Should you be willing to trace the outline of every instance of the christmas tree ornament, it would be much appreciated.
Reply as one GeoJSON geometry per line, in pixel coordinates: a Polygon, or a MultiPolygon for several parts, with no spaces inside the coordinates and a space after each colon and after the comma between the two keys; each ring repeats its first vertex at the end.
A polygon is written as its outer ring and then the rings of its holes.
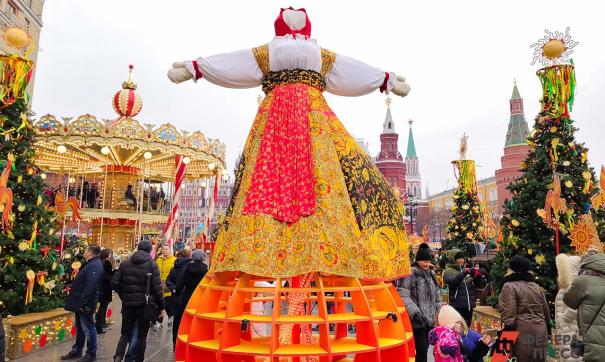
{"type": "Polygon", "coordinates": [[[605,166],[601,166],[601,169],[599,183],[600,187],[599,192],[592,197],[591,200],[592,205],[595,210],[599,210],[601,208],[605,208],[605,166]]]}
{"type": "Polygon", "coordinates": [[[570,164],[570,161],[567,160],[562,163],[564,167],[565,166],[570,166],[571,162],[570,164]]]}
{"type": "Polygon", "coordinates": [[[514,219],[511,220],[511,225],[515,226],[513,227],[517,227],[521,224],[520,223],[518,220],[514,219]]]}
{"type": "Polygon", "coordinates": [[[545,260],[545,256],[541,254],[535,257],[535,260],[538,265],[540,265],[544,264],[545,260]]]}
{"type": "Polygon", "coordinates": [[[21,175],[20,174],[17,178],[17,183],[20,183],[18,184],[22,183],[23,179],[23,176],[21,175]]]}
{"type": "Polygon", "coordinates": [[[529,248],[527,251],[528,255],[532,255],[533,253],[533,249],[529,248]]]}
{"type": "Polygon", "coordinates": [[[585,183],[583,189],[583,193],[585,194],[589,194],[591,189],[592,189],[593,184],[592,177],[592,173],[589,171],[584,171],[583,174],[582,174],[585,181],[585,183]]]}
{"type": "Polygon", "coordinates": [[[10,217],[12,213],[13,201],[13,194],[12,189],[8,188],[8,180],[14,158],[12,154],[8,153],[7,162],[6,166],[3,171],[0,175],[0,205],[2,208],[2,219],[0,225],[1,229],[10,229],[12,225],[10,221],[10,217]]]}
{"type": "Polygon", "coordinates": [[[28,270],[26,273],[26,277],[28,281],[27,286],[25,300],[25,304],[27,305],[32,302],[33,296],[33,291],[35,278],[35,274],[33,270],[28,270]]]}
{"type": "Polygon", "coordinates": [[[28,243],[24,241],[23,241],[18,244],[18,249],[23,252],[24,251],[28,250],[30,247],[28,243]]]}
{"type": "Polygon", "coordinates": [[[17,208],[19,212],[21,212],[25,211],[25,207],[26,209],[25,205],[22,204],[17,207],[19,208],[17,208]]]}
{"type": "Polygon", "coordinates": [[[565,185],[568,189],[569,188],[573,187],[573,182],[571,180],[567,180],[565,183],[565,185]]]}
{"type": "MultiPolygon", "coordinates": [[[[20,99],[28,101],[27,86],[32,74],[33,66],[33,61],[14,55],[4,54],[0,56],[0,67],[2,71],[0,79],[0,102],[6,107],[11,105],[20,99]]],[[[14,36],[10,38],[14,40],[14,36]]],[[[15,44],[22,44],[18,42],[15,44]]]]}
{"type": "Polygon", "coordinates": [[[598,233],[594,224],[591,214],[585,214],[580,217],[580,219],[573,227],[570,235],[571,245],[575,247],[577,254],[584,254],[590,247],[595,246],[600,250],[602,250],[602,246],[598,236],[598,233]]]}

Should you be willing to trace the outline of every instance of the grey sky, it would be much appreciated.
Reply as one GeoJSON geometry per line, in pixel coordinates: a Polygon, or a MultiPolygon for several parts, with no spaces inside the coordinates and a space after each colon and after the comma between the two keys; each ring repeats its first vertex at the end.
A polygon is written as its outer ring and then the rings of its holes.
{"type": "MultiPolygon", "coordinates": [[[[225,89],[203,82],[172,85],[165,75],[172,62],[257,46],[267,42],[273,37],[273,22],[281,6],[306,7],[312,23],[313,35],[323,47],[405,76],[412,87],[409,97],[393,99],[392,112],[400,137],[399,148],[404,152],[407,145],[407,119],[414,119],[415,140],[424,184],[428,182],[432,194],[455,182],[450,161],[457,157],[458,140],[464,131],[469,135],[469,157],[477,160],[479,177],[490,177],[499,166],[509,115],[509,101],[515,77],[525,104],[525,113],[531,129],[537,109],[541,86],[534,72],[540,67],[530,65],[533,52],[529,45],[543,36],[544,28],[562,31],[570,25],[572,37],[580,42],[572,56],[577,68],[577,96],[572,116],[580,130],[576,137],[590,148],[589,161],[596,167],[605,162],[605,127],[602,116],[605,91],[605,57],[602,18],[605,3],[596,1],[571,2],[567,1],[302,1],[283,2],[267,1],[90,1],[52,0],[45,3],[35,88],[33,109],[39,116],[50,112],[58,117],[89,113],[101,118],[114,118],[110,100],[125,78],[128,64],[134,64],[138,90],[143,99],[143,110],[137,118],[144,123],[173,123],[178,129],[200,130],[208,137],[221,139],[226,145],[229,169],[241,151],[255,113],[260,88],[248,90],[225,89]]],[[[351,133],[368,141],[371,154],[377,154],[385,112],[384,95],[377,92],[363,97],[349,98],[327,95],[329,103],[351,133]]]]}

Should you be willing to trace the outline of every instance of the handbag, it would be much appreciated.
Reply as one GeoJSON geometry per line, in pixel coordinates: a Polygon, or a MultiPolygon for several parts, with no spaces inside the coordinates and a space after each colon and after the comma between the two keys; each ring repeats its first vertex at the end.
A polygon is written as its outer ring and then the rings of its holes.
{"type": "MultiPolygon", "coordinates": [[[[579,338],[575,335],[574,335],[570,344],[571,353],[572,357],[581,357],[584,355],[586,342],[582,339],[584,338],[579,338]]],[[[597,317],[599,315],[605,304],[605,298],[600,307],[592,319],[590,323],[582,335],[586,335],[588,331],[597,317]]]]}
{"type": "Polygon", "coordinates": [[[148,272],[146,275],[146,286],[145,299],[145,303],[142,316],[145,321],[152,322],[156,320],[158,316],[158,308],[153,297],[150,295],[151,285],[151,281],[152,273],[148,272]]]}

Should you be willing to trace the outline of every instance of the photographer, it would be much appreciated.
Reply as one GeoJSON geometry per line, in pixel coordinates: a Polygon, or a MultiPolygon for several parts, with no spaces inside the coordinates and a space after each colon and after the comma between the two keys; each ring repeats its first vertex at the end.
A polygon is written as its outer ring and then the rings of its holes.
{"type": "Polygon", "coordinates": [[[475,288],[482,288],[484,284],[483,275],[478,267],[471,267],[465,263],[465,255],[460,249],[452,249],[447,253],[448,257],[448,264],[443,274],[444,280],[448,287],[449,293],[449,304],[459,312],[465,320],[466,324],[471,326],[473,311],[476,305],[475,288]]]}

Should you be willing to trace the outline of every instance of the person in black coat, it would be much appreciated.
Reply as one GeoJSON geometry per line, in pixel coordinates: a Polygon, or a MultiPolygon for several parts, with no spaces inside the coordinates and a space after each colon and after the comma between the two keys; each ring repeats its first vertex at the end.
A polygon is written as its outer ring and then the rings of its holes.
{"type": "MultiPolygon", "coordinates": [[[[186,265],[179,278],[176,287],[176,292],[180,297],[179,315],[178,324],[174,330],[178,331],[180,325],[180,321],[188,303],[193,293],[207,272],[209,267],[204,262],[206,254],[201,249],[195,249],[192,254],[190,263],[186,265]]],[[[176,316],[174,323],[177,322],[176,316]]]]}
{"type": "Polygon", "coordinates": [[[114,274],[113,259],[113,250],[106,248],[101,251],[100,258],[103,265],[103,275],[99,301],[99,307],[95,316],[97,333],[101,334],[105,333],[105,329],[107,328],[106,317],[108,306],[112,300],[112,295],[111,282],[114,274]]]}
{"type": "Polygon", "coordinates": [[[87,362],[96,361],[97,341],[97,336],[95,324],[93,317],[97,302],[103,274],[103,266],[99,258],[101,250],[99,246],[95,245],[89,245],[84,253],[85,263],[80,270],[71,285],[70,292],[65,303],[65,309],[75,313],[76,341],[71,350],[68,354],[61,357],[61,360],[67,360],[80,359],[80,362],[87,362]],[[86,355],[82,358],[82,353],[86,341],[88,341],[86,355]]]}
{"type": "Polygon", "coordinates": [[[151,321],[145,319],[143,313],[146,300],[147,275],[150,274],[150,289],[149,294],[153,299],[158,308],[158,314],[162,313],[165,306],[162,284],[158,267],[149,255],[153,247],[149,241],[145,240],[138,243],[138,250],[127,260],[120,265],[111,282],[112,289],[118,293],[122,302],[122,319],[121,336],[117,346],[114,361],[122,361],[133,330],[136,324],[138,333],[135,361],[143,362],[146,348],[146,340],[151,321]]]}
{"type": "Polygon", "coordinates": [[[6,350],[5,334],[2,317],[0,315],[0,361],[5,361],[5,348],[6,350]]]}
{"type": "Polygon", "coordinates": [[[166,281],[167,288],[171,291],[172,295],[173,310],[174,316],[172,328],[173,348],[174,350],[175,345],[181,318],[183,313],[181,309],[182,299],[182,292],[177,291],[177,285],[182,276],[186,266],[191,262],[191,250],[188,246],[177,253],[177,258],[174,263],[174,267],[170,271],[166,281]]]}

